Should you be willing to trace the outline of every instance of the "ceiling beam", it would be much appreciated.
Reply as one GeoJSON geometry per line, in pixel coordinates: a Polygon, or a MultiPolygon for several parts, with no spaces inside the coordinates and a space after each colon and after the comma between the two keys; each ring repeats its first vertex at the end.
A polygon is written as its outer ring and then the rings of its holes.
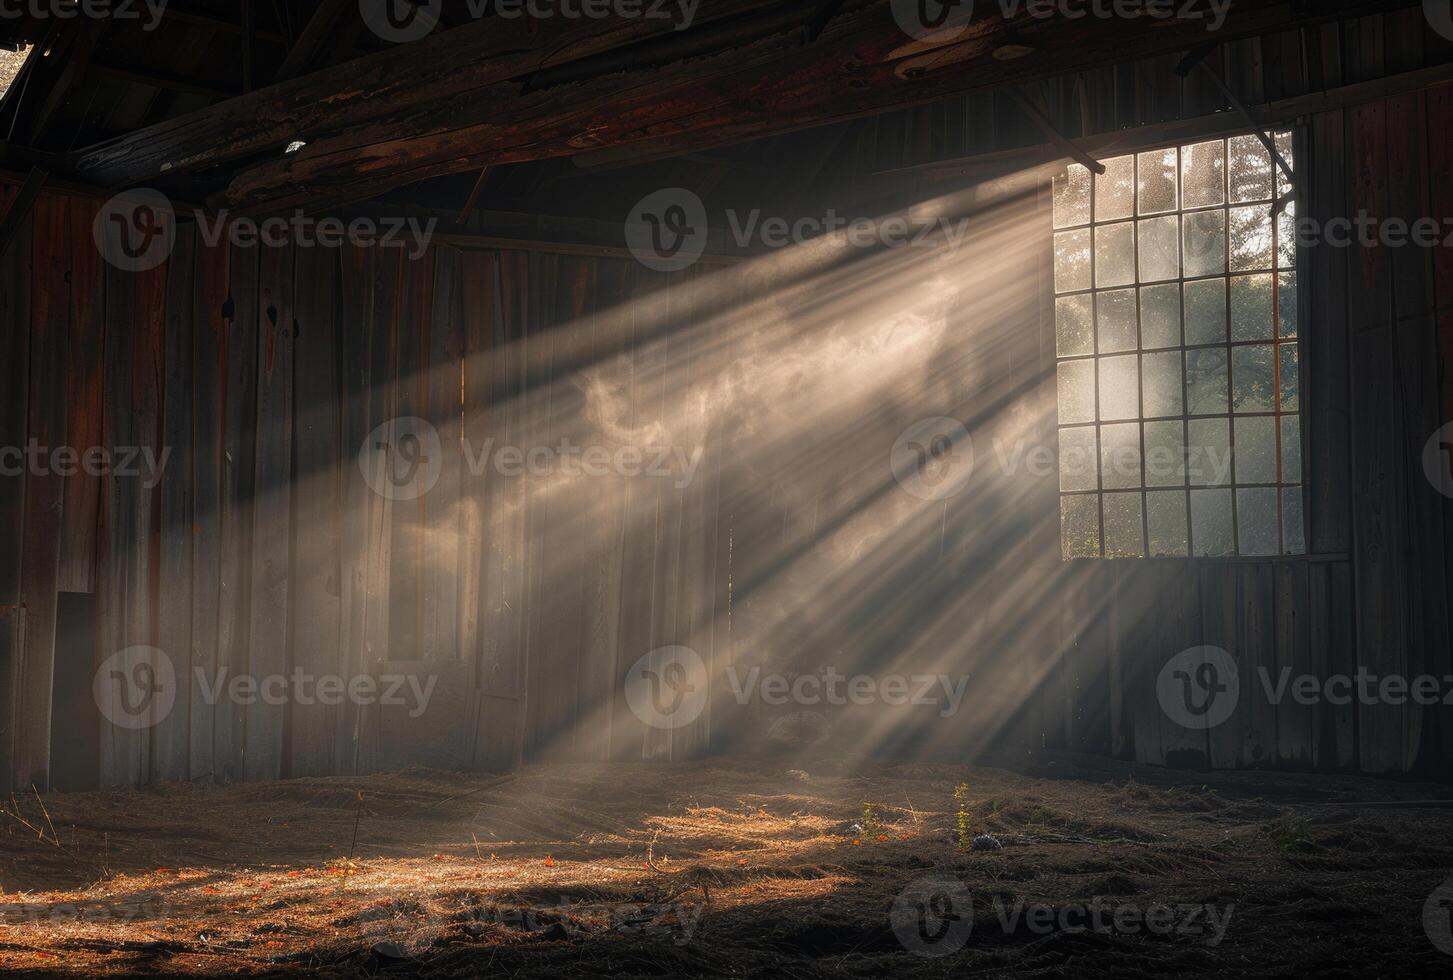
{"type": "Polygon", "coordinates": [[[338,28],[346,11],[359,9],[357,0],[320,0],[319,5],[298,39],[292,46],[273,80],[279,82],[289,80],[304,73],[314,66],[335,39],[338,28]]]}

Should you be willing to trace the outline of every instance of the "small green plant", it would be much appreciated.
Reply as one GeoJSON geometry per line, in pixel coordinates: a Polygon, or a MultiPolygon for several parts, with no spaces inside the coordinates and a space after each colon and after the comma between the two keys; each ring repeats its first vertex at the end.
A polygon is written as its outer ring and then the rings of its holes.
{"type": "Polygon", "coordinates": [[[968,784],[960,783],[955,788],[953,793],[956,805],[956,815],[955,820],[957,845],[960,850],[970,850],[972,843],[972,835],[970,827],[970,814],[968,808],[968,784]]]}
{"type": "Polygon", "coordinates": [[[862,813],[860,821],[865,836],[871,838],[878,836],[881,831],[881,822],[878,818],[878,804],[866,801],[862,805],[862,813]]]}
{"type": "Polygon", "coordinates": [[[1295,817],[1276,822],[1269,829],[1269,835],[1278,851],[1285,856],[1307,849],[1310,826],[1306,818],[1295,817]]]}

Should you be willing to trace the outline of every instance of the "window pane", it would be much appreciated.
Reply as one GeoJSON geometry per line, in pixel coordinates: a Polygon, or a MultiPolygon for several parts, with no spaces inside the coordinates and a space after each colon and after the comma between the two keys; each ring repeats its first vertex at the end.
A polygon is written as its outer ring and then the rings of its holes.
{"type": "Polygon", "coordinates": [[[1237,203],[1266,200],[1272,197],[1273,183],[1272,158],[1258,137],[1251,135],[1232,137],[1229,141],[1229,178],[1231,201],[1237,203]]]}
{"type": "Polygon", "coordinates": [[[1277,263],[1279,268],[1295,268],[1297,250],[1299,242],[1296,221],[1296,202],[1289,202],[1283,212],[1277,216],[1277,263]]]}
{"type": "Polygon", "coordinates": [[[1107,421],[1134,419],[1139,416],[1139,393],[1138,358],[1134,355],[1124,355],[1116,357],[1101,358],[1099,377],[1100,420],[1107,421]]]}
{"type": "Polygon", "coordinates": [[[1192,490],[1190,494],[1193,544],[1193,553],[1199,556],[1222,556],[1232,554],[1234,550],[1234,532],[1232,514],[1231,490],[1192,490]]]}
{"type": "Polygon", "coordinates": [[[1139,213],[1143,215],[1161,213],[1174,210],[1177,205],[1177,150],[1173,148],[1140,154],[1138,158],[1138,197],[1139,213]]]}
{"type": "Polygon", "coordinates": [[[1178,351],[1169,351],[1161,353],[1142,355],[1143,400],[1144,418],[1180,416],[1183,412],[1182,369],[1182,357],[1178,351]]]}
{"type": "Polygon", "coordinates": [[[1062,554],[1065,559],[1092,557],[1098,557],[1100,553],[1099,514],[1099,495],[1063,496],[1061,502],[1062,554]]]}
{"type": "Polygon", "coordinates": [[[1281,417],[1281,439],[1282,469],[1280,482],[1289,483],[1302,483],[1302,453],[1299,415],[1281,417]]]}
{"type": "Polygon", "coordinates": [[[1230,281],[1231,307],[1231,339],[1235,341],[1268,340],[1272,339],[1273,315],[1273,277],[1269,274],[1233,277],[1230,281]]]}
{"type": "Polygon", "coordinates": [[[1099,222],[1131,217],[1134,209],[1135,158],[1131,155],[1101,161],[1107,171],[1095,179],[1095,220],[1099,222]]]}
{"type": "Polygon", "coordinates": [[[1079,164],[1071,164],[1064,175],[1055,178],[1053,184],[1054,224],[1056,228],[1086,224],[1091,221],[1091,171],[1079,164]]]}
{"type": "Polygon", "coordinates": [[[1136,294],[1134,289],[1097,293],[1096,303],[1100,353],[1110,353],[1135,349],[1137,345],[1136,294]]]}
{"type": "Polygon", "coordinates": [[[1197,208],[1223,204],[1225,200],[1225,143],[1220,140],[1183,147],[1182,152],[1182,174],[1183,208],[1197,208]]]}
{"type": "Polygon", "coordinates": [[[1062,362],[1057,369],[1058,387],[1059,421],[1063,424],[1095,421],[1095,395],[1094,360],[1062,362]]]}
{"type": "Polygon", "coordinates": [[[1095,227],[1095,287],[1113,287],[1133,284],[1135,277],[1135,235],[1133,222],[1095,227]]]}
{"type": "Polygon", "coordinates": [[[1186,468],[1185,438],[1184,423],[1180,421],[1145,422],[1144,429],[1146,482],[1148,486],[1184,486],[1186,482],[1185,472],[1186,468]]]}
{"type": "Polygon", "coordinates": [[[1226,212],[1222,210],[1184,214],[1182,221],[1183,229],[1183,258],[1184,276],[1192,278],[1225,273],[1226,268],[1226,212]]]}
{"type": "Polygon", "coordinates": [[[1225,279],[1198,281],[1184,284],[1186,345],[1193,346],[1208,344],[1225,343],[1227,336],[1227,304],[1225,279]]]}
{"type": "Polygon", "coordinates": [[[1138,228],[1140,254],[1139,258],[1140,282],[1150,282],[1174,279],[1180,275],[1179,233],[1179,220],[1176,215],[1139,221],[1138,228]]]}
{"type": "Polygon", "coordinates": [[[1299,353],[1296,343],[1279,344],[1280,366],[1280,376],[1279,380],[1281,408],[1282,412],[1299,412],[1299,353]]]}
{"type": "Polygon", "coordinates": [[[1306,554],[1303,508],[1303,491],[1301,487],[1293,487],[1282,490],[1283,546],[1285,553],[1297,555],[1306,554]]]}
{"type": "Polygon", "coordinates": [[[1194,486],[1225,486],[1230,484],[1232,471],[1229,418],[1191,420],[1187,425],[1187,466],[1189,482],[1194,486]]]}
{"type": "Polygon", "coordinates": [[[1246,271],[1272,268],[1273,262],[1272,220],[1269,207],[1264,205],[1242,208],[1232,208],[1229,213],[1232,271],[1246,271]]]}
{"type": "Polygon", "coordinates": [[[1057,298],[1056,303],[1056,326],[1057,352],[1060,357],[1093,354],[1094,336],[1092,315],[1093,303],[1092,294],[1084,294],[1057,298]]]}
{"type": "Polygon", "coordinates": [[[1055,284],[1057,292],[1065,292],[1087,289],[1091,286],[1090,273],[1090,229],[1055,234],[1055,284]]]}
{"type": "MultiPolygon", "coordinates": [[[[1290,131],[1284,131],[1274,134],[1274,143],[1283,161],[1295,173],[1296,167],[1294,143],[1294,134],[1290,131]]],[[[1292,189],[1290,180],[1282,169],[1274,164],[1276,176],[1276,193],[1279,198],[1289,193],[1292,189]]]]}
{"type": "Polygon", "coordinates": [[[1228,408],[1226,348],[1186,350],[1186,391],[1188,415],[1210,415],[1227,412],[1228,408]]]}
{"type": "Polygon", "coordinates": [[[1297,336],[1298,311],[1299,298],[1297,288],[1297,277],[1295,271],[1278,275],[1278,314],[1280,337],[1289,338],[1297,336]]]}
{"type": "Polygon", "coordinates": [[[1238,550],[1240,554],[1258,556],[1274,555],[1280,553],[1280,545],[1277,522],[1278,491],[1269,487],[1237,490],[1236,520],[1238,527],[1238,550]]]}
{"type": "Polygon", "coordinates": [[[1146,494],[1147,521],[1149,532],[1149,554],[1153,556],[1185,556],[1188,552],[1187,529],[1187,500],[1184,491],[1159,491],[1146,494]]]}
{"type": "Polygon", "coordinates": [[[1275,388],[1272,345],[1257,345],[1233,348],[1232,359],[1232,410],[1239,413],[1270,412],[1275,410],[1275,388]]]}
{"type": "Polygon", "coordinates": [[[1140,295],[1141,341],[1143,347],[1147,349],[1174,347],[1181,345],[1181,297],[1179,284],[1168,284],[1141,288],[1140,295]]]}
{"type": "Polygon", "coordinates": [[[1060,473],[1061,490],[1068,491],[1096,490],[1098,485],[1097,481],[1098,453],[1095,427],[1059,429],[1060,473]]]}
{"type": "Polygon", "coordinates": [[[1145,557],[1141,494],[1137,493],[1111,493],[1104,496],[1105,557],[1110,558],[1145,557]]]}
{"type": "Polygon", "coordinates": [[[1119,489],[1136,488],[1142,486],[1140,438],[1140,426],[1135,423],[1102,426],[1100,431],[1101,451],[1101,484],[1102,488],[1119,489]]]}
{"type": "Polygon", "coordinates": [[[1277,482],[1277,432],[1276,419],[1268,416],[1235,419],[1235,479],[1238,484],[1264,484],[1277,482]]]}

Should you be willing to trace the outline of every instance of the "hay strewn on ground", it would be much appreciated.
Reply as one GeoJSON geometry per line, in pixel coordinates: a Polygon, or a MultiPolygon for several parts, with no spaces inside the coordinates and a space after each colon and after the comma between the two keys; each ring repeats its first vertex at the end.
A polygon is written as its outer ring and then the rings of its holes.
{"type": "Polygon", "coordinates": [[[1435,788],[1351,778],[1216,774],[1186,785],[1185,775],[1058,759],[1029,775],[966,766],[831,767],[804,780],[776,767],[539,765],[509,779],[428,771],[215,788],[189,785],[11,800],[0,835],[0,969],[85,974],[352,974],[372,970],[431,975],[798,976],[961,975],[969,970],[1034,976],[1379,975],[1430,973],[1453,964],[1427,940],[1421,922],[1423,901],[1453,870],[1448,810],[1347,806],[1360,801],[1414,800],[1439,795],[1435,788]],[[993,910],[1022,900],[1061,909],[1089,905],[1215,904],[1235,910],[1221,945],[1211,948],[1203,936],[1031,931],[1022,922],[1006,931],[993,910]],[[907,953],[889,923],[893,898],[916,880],[958,877],[972,896],[975,924],[966,946],[952,957],[923,958],[907,953]],[[1003,849],[968,853],[956,845],[963,830],[996,835],[1003,849]],[[965,784],[962,828],[953,791],[965,784]]]}

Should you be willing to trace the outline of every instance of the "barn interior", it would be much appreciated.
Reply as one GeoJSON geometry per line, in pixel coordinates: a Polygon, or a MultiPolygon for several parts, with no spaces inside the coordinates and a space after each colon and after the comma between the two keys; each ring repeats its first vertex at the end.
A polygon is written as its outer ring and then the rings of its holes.
{"type": "Polygon", "coordinates": [[[0,9],[0,472],[0,965],[21,975],[826,976],[1425,975],[1453,964],[1453,641],[1453,8],[1444,0],[20,0],[0,9]]]}

